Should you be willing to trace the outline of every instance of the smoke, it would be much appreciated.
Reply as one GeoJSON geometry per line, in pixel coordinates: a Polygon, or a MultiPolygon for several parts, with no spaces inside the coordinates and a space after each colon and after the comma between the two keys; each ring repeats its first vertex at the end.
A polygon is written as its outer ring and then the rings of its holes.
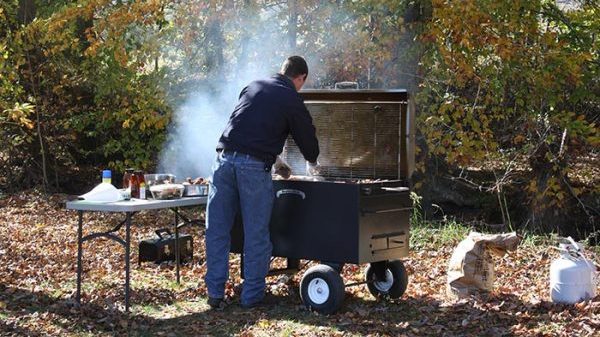
{"type": "MultiPolygon", "coordinates": [[[[175,109],[172,124],[168,131],[168,136],[160,155],[157,170],[162,173],[173,173],[179,182],[188,177],[207,177],[211,175],[211,170],[216,154],[216,145],[236,104],[241,90],[253,80],[270,76],[277,72],[281,63],[284,59],[284,51],[280,50],[285,43],[284,36],[277,34],[279,29],[276,22],[271,16],[263,16],[259,18],[245,18],[238,20],[247,24],[251,22],[252,26],[261,28],[250,35],[240,34],[240,27],[224,23],[221,31],[212,31],[213,36],[204,40],[215,41],[224,36],[238,36],[237,42],[225,47],[225,63],[213,71],[206,75],[205,79],[193,81],[190,86],[179,89],[188,93],[183,103],[175,109]],[[226,53],[246,48],[236,58],[226,53]]],[[[182,76],[198,73],[197,69],[183,69],[182,76]]],[[[166,46],[166,56],[173,53],[174,46],[166,46]]],[[[203,45],[198,45],[199,50],[205,49],[203,45]]]]}
{"type": "Polygon", "coordinates": [[[219,136],[227,121],[225,111],[216,110],[215,107],[226,107],[200,91],[187,100],[175,113],[174,123],[169,131],[168,139],[161,153],[158,171],[175,174],[179,181],[189,177],[207,176],[215,153],[215,146],[219,136]]]}
{"type": "MultiPolygon", "coordinates": [[[[357,76],[348,79],[350,73],[366,75],[363,52],[357,53],[358,49],[364,48],[364,34],[355,34],[359,24],[350,14],[340,9],[339,5],[318,3],[302,17],[302,24],[313,28],[297,36],[297,50],[290,50],[290,36],[281,28],[286,19],[288,8],[283,5],[262,9],[255,8],[245,9],[226,19],[221,18],[217,25],[213,22],[211,28],[204,31],[203,38],[192,43],[195,52],[191,58],[182,57],[182,45],[164,45],[164,55],[177,55],[171,64],[183,80],[172,82],[183,83],[176,90],[177,94],[186,93],[182,104],[176,107],[166,142],[159,157],[158,172],[175,174],[179,182],[188,177],[209,177],[216,154],[215,147],[237,102],[240,90],[253,80],[270,76],[277,72],[285,57],[294,54],[305,56],[309,66],[309,75],[306,87],[331,87],[335,81],[357,80],[357,76]],[[205,64],[214,66],[216,61],[217,65],[213,71],[206,72],[205,64]],[[312,15],[320,11],[324,16],[312,15]],[[221,47],[222,54],[214,52],[221,47]]],[[[182,22],[192,21],[195,28],[194,18],[188,18],[182,22]]]]}
{"type": "Polygon", "coordinates": [[[159,172],[175,174],[179,182],[188,177],[208,177],[211,173],[211,168],[216,155],[216,146],[219,138],[226,125],[239,97],[239,92],[251,81],[255,79],[268,76],[276,72],[276,68],[265,66],[258,68],[254,66],[249,69],[243,69],[235,79],[222,83],[213,88],[201,90],[194,90],[185,101],[175,112],[172,126],[170,127],[168,137],[160,156],[158,168],[159,172]]]}

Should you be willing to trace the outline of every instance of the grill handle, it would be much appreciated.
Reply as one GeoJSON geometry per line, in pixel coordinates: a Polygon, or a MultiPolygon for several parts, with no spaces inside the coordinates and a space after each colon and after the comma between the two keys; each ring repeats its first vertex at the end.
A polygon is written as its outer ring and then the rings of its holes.
{"type": "Polygon", "coordinates": [[[337,89],[359,89],[359,87],[358,82],[344,81],[342,82],[337,82],[334,84],[334,88],[337,89]]]}
{"type": "Polygon", "coordinates": [[[404,187],[400,186],[398,187],[381,187],[382,190],[390,192],[404,192],[409,191],[409,189],[408,187],[404,187]]]}
{"type": "Polygon", "coordinates": [[[374,214],[389,213],[394,212],[409,211],[413,209],[413,207],[405,207],[401,208],[385,209],[379,210],[361,209],[361,213],[366,214],[374,214]]]}
{"type": "Polygon", "coordinates": [[[300,196],[303,199],[307,198],[306,197],[305,193],[302,191],[294,189],[281,189],[276,192],[276,197],[279,198],[283,195],[289,194],[294,195],[300,196]]]}
{"type": "Polygon", "coordinates": [[[161,239],[163,239],[163,236],[160,234],[166,234],[170,236],[172,235],[169,229],[165,228],[163,228],[155,231],[155,234],[161,239]]]}
{"type": "MultiPolygon", "coordinates": [[[[398,231],[400,232],[395,232],[387,233],[372,235],[371,239],[389,238],[399,236],[405,235],[405,232],[403,231],[398,231]]],[[[400,241],[398,242],[403,242],[401,241],[400,241]]]]}

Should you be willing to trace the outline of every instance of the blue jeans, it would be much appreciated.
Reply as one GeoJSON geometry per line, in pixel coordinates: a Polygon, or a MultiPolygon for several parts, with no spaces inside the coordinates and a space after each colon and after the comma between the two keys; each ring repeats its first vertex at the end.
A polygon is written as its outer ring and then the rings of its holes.
{"type": "Polygon", "coordinates": [[[207,272],[205,278],[209,297],[216,298],[224,298],[224,287],[229,275],[229,256],[231,236],[231,231],[236,213],[240,210],[243,219],[244,241],[244,281],[241,298],[241,304],[248,305],[261,301],[264,297],[265,283],[265,278],[268,272],[272,250],[272,244],[270,240],[269,224],[274,200],[273,184],[270,170],[265,170],[265,163],[251,156],[236,152],[219,152],[213,167],[213,173],[207,206],[206,253],[207,265],[207,272]]]}

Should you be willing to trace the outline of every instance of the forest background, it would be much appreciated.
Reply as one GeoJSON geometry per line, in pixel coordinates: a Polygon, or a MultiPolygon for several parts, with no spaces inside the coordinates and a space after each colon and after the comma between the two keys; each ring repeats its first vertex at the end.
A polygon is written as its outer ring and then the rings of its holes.
{"type": "Polygon", "coordinates": [[[410,91],[417,114],[417,167],[412,183],[428,218],[456,216],[490,226],[582,236],[598,230],[600,210],[600,133],[597,125],[600,117],[600,3],[596,1],[499,1],[318,0],[129,1],[125,0],[2,0],[0,4],[0,191],[5,194],[36,187],[46,193],[61,192],[79,194],[97,182],[100,169],[109,168],[116,174],[131,166],[150,172],[158,169],[166,147],[175,147],[185,142],[176,135],[186,133],[205,135],[214,148],[219,121],[226,119],[241,87],[251,79],[275,73],[284,57],[295,53],[306,57],[310,68],[308,88],[330,88],[339,81],[356,81],[361,88],[404,88],[410,91]]]}

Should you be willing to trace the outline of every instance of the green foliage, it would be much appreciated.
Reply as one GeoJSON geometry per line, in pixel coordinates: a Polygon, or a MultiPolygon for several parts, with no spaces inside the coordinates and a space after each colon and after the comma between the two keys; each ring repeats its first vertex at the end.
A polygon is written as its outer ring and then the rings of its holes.
{"type": "Polygon", "coordinates": [[[19,68],[26,63],[25,56],[20,53],[22,41],[20,37],[16,32],[18,25],[16,18],[18,1],[5,1],[0,4],[0,127],[0,167],[6,170],[0,180],[0,185],[14,172],[19,170],[19,165],[22,161],[18,148],[26,147],[33,142],[31,130],[32,126],[31,116],[35,108],[27,94],[20,80],[19,68]]]}
{"type": "Polygon", "coordinates": [[[418,100],[422,110],[420,130],[426,135],[429,153],[457,167],[481,166],[494,169],[498,178],[490,183],[490,192],[501,193],[504,186],[517,183],[511,179],[515,170],[531,170],[531,179],[522,186],[530,193],[529,202],[534,213],[549,207],[563,207],[567,198],[577,198],[579,191],[571,186],[569,179],[579,172],[570,164],[579,157],[587,155],[598,147],[599,130],[596,124],[600,108],[598,74],[599,66],[597,33],[600,22],[597,2],[585,2],[580,8],[565,12],[558,9],[553,1],[523,1],[501,2],[471,0],[462,2],[459,7],[448,1],[432,0],[432,17],[421,37],[428,49],[421,61],[425,77],[418,100]]]}
{"type": "Polygon", "coordinates": [[[475,167],[493,172],[494,177],[478,186],[497,198],[505,224],[511,222],[509,191],[521,190],[528,195],[523,200],[533,215],[546,209],[560,210],[575,201],[590,218],[595,212],[578,199],[587,191],[572,178],[585,173],[575,164],[581,157],[597,158],[600,139],[598,127],[600,84],[598,51],[599,11],[598,1],[581,1],[580,7],[567,11],[557,8],[554,1],[521,1],[503,2],[472,0],[456,3],[442,0],[288,1],[160,1],[39,1],[11,0],[0,2],[0,176],[0,186],[19,188],[40,184],[60,189],[76,177],[86,179],[85,173],[108,167],[118,171],[130,166],[152,171],[174,112],[197,90],[218,96],[222,87],[233,87],[237,80],[264,76],[256,69],[276,71],[284,55],[305,54],[310,65],[309,87],[327,88],[340,81],[357,81],[361,88],[418,88],[419,129],[426,142],[418,156],[438,161],[437,167],[461,170],[475,167]],[[35,16],[26,20],[17,14],[24,3],[35,4],[35,16]]]}
{"type": "MultiPolygon", "coordinates": [[[[135,33],[154,29],[154,22],[141,20],[147,13],[157,9],[157,4],[121,6],[92,1],[80,6],[67,2],[38,7],[38,18],[24,26],[10,20],[6,35],[0,38],[0,49],[6,62],[0,66],[0,104],[3,124],[11,123],[10,128],[2,127],[3,146],[0,150],[2,176],[15,188],[40,184],[49,185],[52,177],[52,185],[60,186],[70,179],[68,172],[78,172],[82,166],[98,169],[106,166],[120,171],[126,166],[148,169],[155,165],[155,156],[160,150],[171,112],[165,103],[165,95],[160,89],[161,73],[142,70],[148,56],[143,53],[135,33]],[[107,14],[109,23],[91,19],[95,14],[107,14]],[[95,37],[99,35],[109,36],[102,44],[95,37]]],[[[15,15],[18,6],[16,0],[10,7],[2,7],[2,13],[12,9],[9,18],[15,15]]]]}
{"type": "Polygon", "coordinates": [[[172,112],[195,90],[213,91],[225,81],[260,75],[242,73],[244,69],[271,69],[275,72],[283,57],[294,52],[305,55],[311,64],[311,79],[313,87],[332,86],[337,81],[356,80],[364,87],[400,86],[400,60],[408,41],[405,34],[395,34],[402,26],[404,8],[408,2],[386,1],[369,1],[362,4],[351,1],[325,2],[310,0],[291,0],[281,3],[246,1],[106,1],[102,0],[80,1],[27,2],[32,17],[24,22],[17,22],[19,7],[27,1],[2,1],[0,53],[4,61],[0,66],[0,110],[6,123],[20,110],[23,118],[3,130],[0,170],[13,187],[64,185],[61,177],[81,176],[84,168],[121,170],[128,166],[151,170],[162,145],[172,112]],[[33,111],[22,110],[23,104],[31,104],[33,111]],[[273,41],[268,48],[263,41],[273,41]]]}
{"type": "Polygon", "coordinates": [[[413,225],[419,225],[423,223],[424,219],[422,205],[422,201],[423,197],[418,195],[418,194],[411,190],[410,194],[410,198],[413,204],[412,215],[411,213],[410,222],[413,225]]]}

